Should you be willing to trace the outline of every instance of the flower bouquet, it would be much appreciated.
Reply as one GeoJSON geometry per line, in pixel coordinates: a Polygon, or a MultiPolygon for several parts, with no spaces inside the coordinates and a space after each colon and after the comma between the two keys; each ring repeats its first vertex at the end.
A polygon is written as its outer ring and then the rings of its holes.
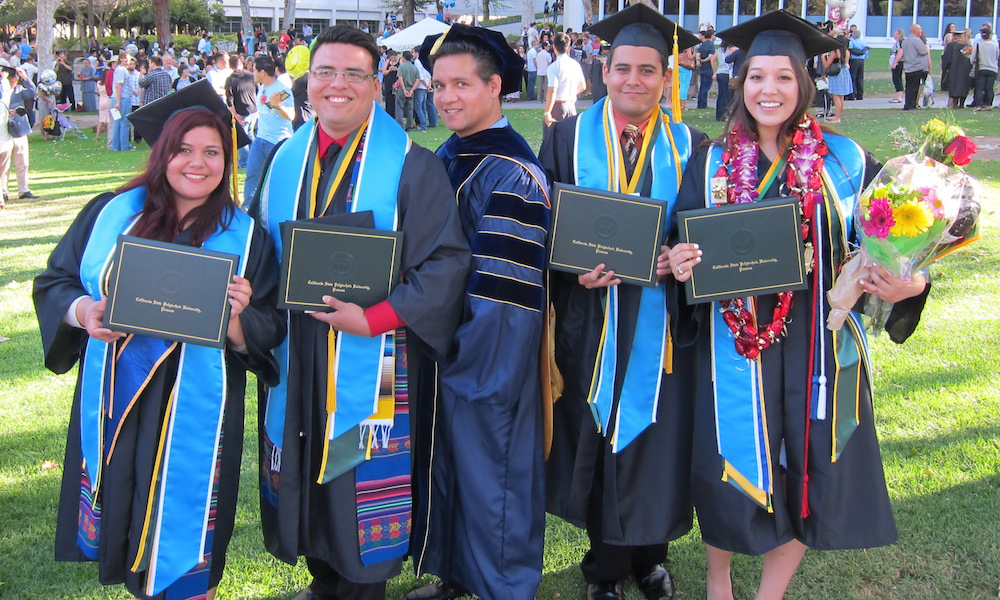
{"type": "MultiPolygon", "coordinates": [[[[853,213],[861,248],[849,258],[828,295],[831,309],[827,324],[829,330],[839,330],[863,292],[859,283],[869,277],[871,266],[880,265],[896,277],[907,278],[945,255],[978,239],[979,233],[980,191],[978,182],[960,169],[969,163],[977,148],[959,127],[933,119],[921,128],[926,140],[919,151],[889,160],[861,195],[853,213]]],[[[871,328],[876,331],[883,325],[891,306],[877,298],[870,297],[864,311],[871,319],[871,328]]]]}

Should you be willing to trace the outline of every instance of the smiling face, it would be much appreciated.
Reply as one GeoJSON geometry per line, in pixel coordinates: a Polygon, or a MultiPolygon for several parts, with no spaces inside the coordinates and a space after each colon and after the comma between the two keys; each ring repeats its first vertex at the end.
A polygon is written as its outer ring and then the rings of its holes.
{"type": "Polygon", "coordinates": [[[743,98],[749,114],[756,122],[759,135],[763,139],[777,139],[785,123],[795,114],[799,99],[799,87],[790,57],[784,56],[754,56],[749,61],[743,88],[743,98]]]}
{"type": "Polygon", "coordinates": [[[209,126],[194,127],[183,136],[180,148],[166,165],[166,178],[174,194],[174,201],[180,216],[187,214],[190,210],[205,203],[214,190],[220,185],[225,172],[225,157],[223,143],[218,132],[209,126]]]}
{"type": "Polygon", "coordinates": [[[604,65],[603,76],[608,89],[608,94],[615,109],[633,122],[641,123],[658,104],[665,88],[671,81],[669,71],[665,73],[661,56],[657,50],[649,47],[629,46],[624,45],[616,48],[608,62],[604,65]]]}
{"type": "Polygon", "coordinates": [[[484,130],[500,119],[502,114],[499,99],[501,84],[501,76],[493,74],[486,82],[478,75],[476,60],[471,54],[456,54],[441,57],[435,60],[433,78],[434,102],[447,127],[462,137],[484,130]]]}
{"type": "MultiPolygon", "coordinates": [[[[345,136],[361,125],[368,116],[372,108],[372,104],[379,91],[378,78],[366,79],[360,83],[348,83],[342,75],[337,75],[330,81],[321,81],[310,75],[308,82],[308,96],[321,125],[328,134],[337,139],[345,136]]],[[[329,69],[339,72],[354,71],[373,75],[373,66],[372,55],[362,47],[341,43],[327,43],[318,47],[312,55],[310,70],[329,69]]]]}

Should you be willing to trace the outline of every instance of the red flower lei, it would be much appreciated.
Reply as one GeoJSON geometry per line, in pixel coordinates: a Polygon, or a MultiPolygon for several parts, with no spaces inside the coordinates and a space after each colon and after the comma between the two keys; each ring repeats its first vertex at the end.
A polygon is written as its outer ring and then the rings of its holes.
{"type": "MultiPolygon", "coordinates": [[[[808,268],[814,270],[818,259],[810,249],[811,226],[815,208],[823,200],[821,174],[828,149],[818,122],[807,112],[796,127],[789,145],[786,175],[787,188],[799,199],[802,217],[802,237],[806,244],[808,268]]],[[[755,316],[747,307],[745,298],[722,301],[723,318],[735,336],[736,352],[749,359],[754,359],[765,349],[785,335],[785,324],[792,304],[793,292],[787,291],[779,294],[771,323],[758,330],[755,316]]],[[[715,175],[728,178],[727,199],[729,204],[752,202],[757,199],[757,170],[759,147],[757,138],[737,125],[726,137],[726,150],[722,156],[723,164],[715,175]]]]}

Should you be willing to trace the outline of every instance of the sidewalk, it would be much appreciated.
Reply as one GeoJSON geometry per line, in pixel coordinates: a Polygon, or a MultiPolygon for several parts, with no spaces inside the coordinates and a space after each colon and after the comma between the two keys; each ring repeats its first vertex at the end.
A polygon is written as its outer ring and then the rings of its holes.
{"type": "MultiPolygon", "coordinates": [[[[862,100],[845,101],[844,107],[845,111],[852,109],[902,109],[902,103],[891,103],[892,96],[869,96],[862,100]]],[[[503,101],[503,110],[522,109],[529,109],[544,110],[544,104],[534,100],[524,101],[503,101]]],[[[935,103],[932,108],[947,108],[947,97],[943,94],[935,94],[935,103]]],[[[576,107],[578,112],[590,107],[593,102],[589,99],[577,100],[576,107]]],[[[709,98],[709,108],[714,110],[716,98],[709,98]]],[[[695,102],[692,98],[687,101],[693,106],[695,102]]],[[[692,108],[688,108],[685,110],[699,110],[692,108]]]]}

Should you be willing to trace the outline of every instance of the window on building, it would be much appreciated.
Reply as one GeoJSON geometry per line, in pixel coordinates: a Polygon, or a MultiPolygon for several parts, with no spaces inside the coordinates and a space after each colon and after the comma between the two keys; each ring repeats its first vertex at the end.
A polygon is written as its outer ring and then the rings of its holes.
{"type": "Polygon", "coordinates": [[[684,0],[685,15],[699,15],[699,4],[698,0],[684,0]]]}
{"type": "Polygon", "coordinates": [[[944,16],[960,17],[964,18],[967,7],[967,2],[964,0],[945,0],[944,5],[944,16]]]}
{"type": "Polygon", "coordinates": [[[930,16],[937,17],[940,9],[940,4],[939,0],[919,0],[918,5],[918,15],[923,16],[930,16]]]}
{"type": "Polygon", "coordinates": [[[914,4],[913,0],[894,0],[893,5],[893,16],[912,16],[914,4]]]}
{"type": "Polygon", "coordinates": [[[868,5],[868,16],[885,16],[887,8],[887,0],[869,0],[868,5]]]}
{"type": "Polygon", "coordinates": [[[827,7],[824,0],[809,0],[807,6],[807,16],[825,16],[827,13],[827,7]]]}
{"type": "Polygon", "coordinates": [[[741,15],[756,16],[756,4],[755,0],[739,0],[739,14],[741,15]]]}
{"type": "Polygon", "coordinates": [[[779,8],[779,0],[762,0],[761,5],[761,14],[780,9],[779,8]]]}
{"type": "Polygon", "coordinates": [[[304,24],[309,24],[313,31],[313,35],[317,35],[331,24],[328,19],[295,19],[294,26],[298,32],[302,32],[304,24]]]}
{"type": "Polygon", "coordinates": [[[784,9],[790,13],[800,17],[802,13],[802,0],[785,0],[784,5],[784,9]]]}
{"type": "Polygon", "coordinates": [[[733,12],[734,0],[719,0],[717,6],[717,14],[722,15],[731,15],[733,12]]]}
{"type": "MultiPolygon", "coordinates": [[[[992,0],[971,0],[970,5],[970,13],[971,17],[986,17],[992,20],[993,10],[993,4],[992,0]]],[[[978,28],[981,24],[972,23],[973,33],[978,32],[978,28]]]]}
{"type": "MultiPolygon", "coordinates": [[[[220,33],[238,33],[242,28],[242,19],[238,15],[237,17],[227,16],[220,29],[220,33]]],[[[265,31],[269,31],[272,25],[271,19],[267,18],[255,18],[251,17],[251,29],[258,27],[262,27],[265,31]]]]}

